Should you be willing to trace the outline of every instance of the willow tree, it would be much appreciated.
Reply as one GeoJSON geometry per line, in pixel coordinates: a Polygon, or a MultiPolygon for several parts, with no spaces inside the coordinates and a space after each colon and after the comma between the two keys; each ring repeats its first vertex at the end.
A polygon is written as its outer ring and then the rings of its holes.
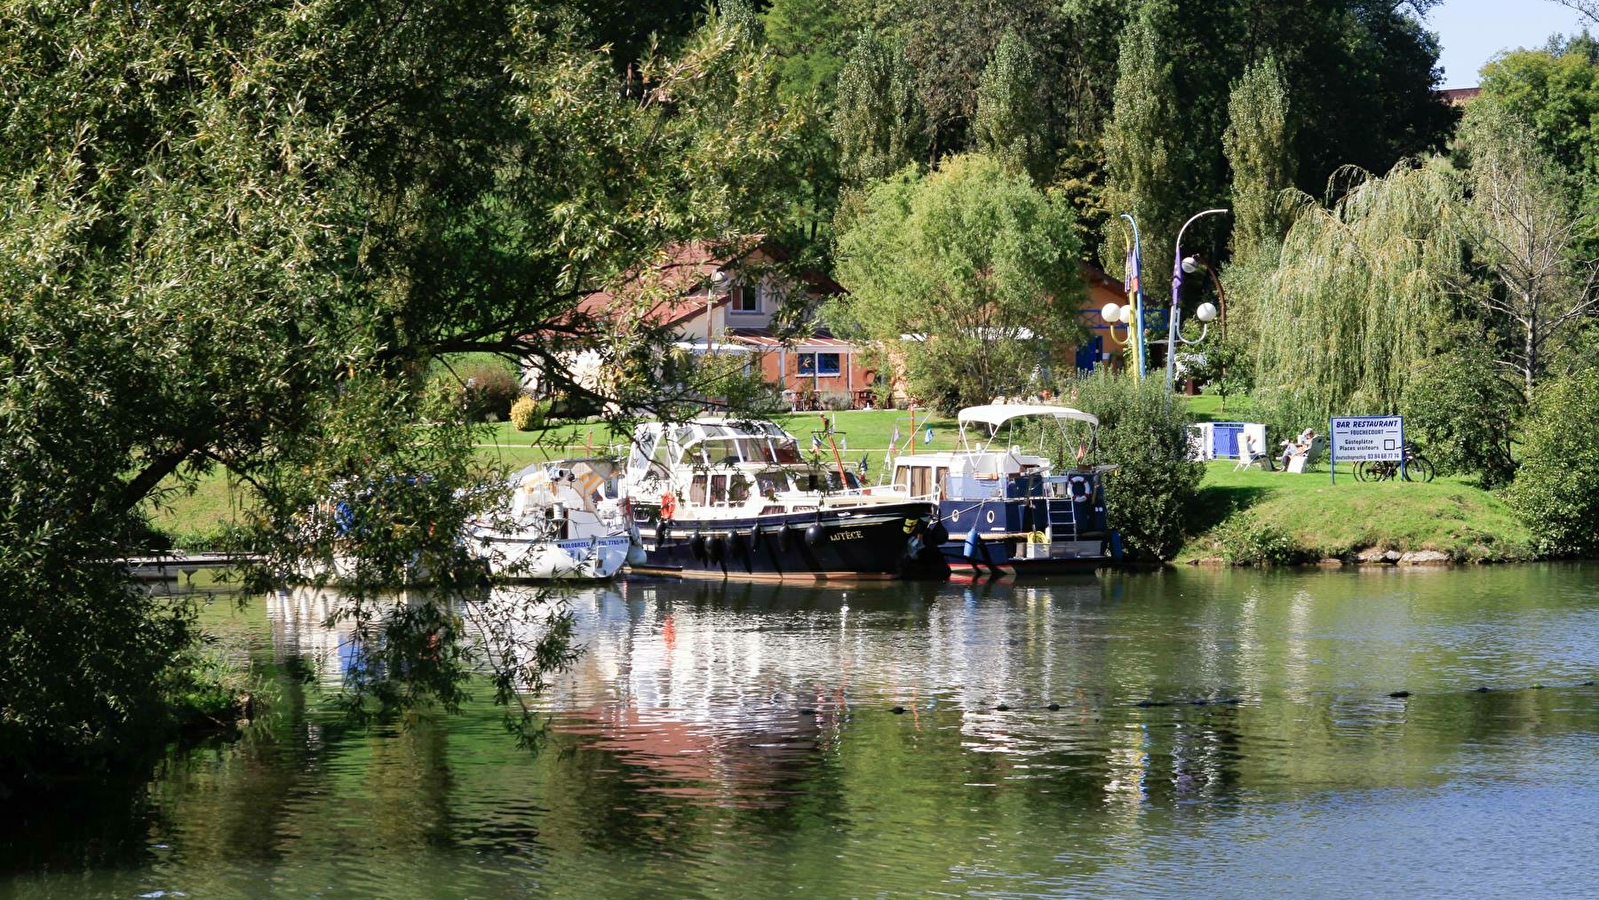
{"type": "Polygon", "coordinates": [[[1283,244],[1280,264],[1263,282],[1255,317],[1257,390],[1273,399],[1292,398],[1305,417],[1323,418],[1330,414],[1375,414],[1396,412],[1408,373],[1432,348],[1433,337],[1450,317],[1455,290],[1464,282],[1462,242],[1450,221],[1463,203],[1458,176],[1445,161],[1435,158],[1418,163],[1404,163],[1380,178],[1349,169],[1339,174],[1350,187],[1328,208],[1302,195],[1283,244]]]}

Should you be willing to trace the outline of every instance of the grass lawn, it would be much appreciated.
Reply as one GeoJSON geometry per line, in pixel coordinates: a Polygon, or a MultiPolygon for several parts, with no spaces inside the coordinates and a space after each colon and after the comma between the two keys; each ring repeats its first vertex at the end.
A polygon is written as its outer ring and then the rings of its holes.
{"type": "Polygon", "coordinates": [[[1247,421],[1248,417],[1244,409],[1248,398],[1243,396],[1233,396],[1229,398],[1229,409],[1222,410],[1222,398],[1213,394],[1200,394],[1185,397],[1190,412],[1196,421],[1247,421]]]}
{"type": "MultiPolygon", "coordinates": [[[[629,436],[611,432],[603,422],[563,423],[535,432],[519,432],[503,421],[492,426],[477,449],[480,460],[508,474],[535,462],[624,450],[629,436]]],[[[242,522],[240,505],[246,494],[232,489],[225,475],[216,471],[200,480],[193,493],[173,492],[161,506],[150,506],[153,526],[172,536],[182,548],[201,548],[224,527],[242,522]]],[[[844,445],[840,451],[854,454],[869,453],[875,473],[897,423],[903,441],[910,429],[910,414],[899,410],[828,412],[844,445]]],[[[929,445],[922,442],[928,414],[918,411],[916,416],[917,450],[953,450],[958,442],[954,420],[932,416],[934,439],[929,445]]],[[[802,449],[808,449],[812,430],[821,428],[819,412],[778,416],[777,422],[800,439],[802,449]]]]}
{"type": "Polygon", "coordinates": [[[1232,459],[1208,462],[1201,490],[1202,520],[1197,524],[1202,536],[1191,541],[1179,556],[1179,562],[1217,555],[1216,543],[1209,533],[1231,515],[1245,514],[1290,536],[1297,545],[1316,557],[1339,557],[1371,546],[1402,550],[1437,550],[1459,560],[1504,560],[1530,557],[1530,533],[1500,498],[1460,479],[1442,478],[1427,484],[1402,482],[1360,483],[1341,465],[1336,484],[1331,484],[1325,464],[1316,472],[1303,475],[1267,472],[1257,467],[1234,473],[1232,459]]]}
{"type": "MultiPolygon", "coordinates": [[[[496,423],[487,442],[519,458],[529,451],[537,458],[555,458],[591,452],[605,453],[608,447],[626,445],[630,436],[612,433],[603,422],[564,424],[533,432],[518,432],[507,423],[496,423]]],[[[835,431],[851,450],[883,452],[887,449],[895,427],[900,428],[902,445],[911,428],[911,413],[897,410],[875,410],[871,411],[813,412],[775,416],[776,422],[801,440],[802,449],[808,447],[812,431],[820,430],[822,414],[833,418],[835,431]]],[[[915,421],[918,433],[917,450],[951,450],[959,444],[955,420],[917,411],[915,421]],[[932,424],[934,435],[931,443],[922,443],[927,424],[932,424]]]]}

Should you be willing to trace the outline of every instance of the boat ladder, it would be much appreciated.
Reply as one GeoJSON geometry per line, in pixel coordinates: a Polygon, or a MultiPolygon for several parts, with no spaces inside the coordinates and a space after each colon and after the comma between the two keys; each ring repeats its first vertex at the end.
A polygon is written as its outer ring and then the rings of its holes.
{"type": "Polygon", "coordinates": [[[1075,513],[1075,505],[1070,499],[1050,497],[1046,499],[1047,522],[1052,534],[1056,540],[1067,538],[1075,540],[1078,536],[1078,528],[1075,513]]]}

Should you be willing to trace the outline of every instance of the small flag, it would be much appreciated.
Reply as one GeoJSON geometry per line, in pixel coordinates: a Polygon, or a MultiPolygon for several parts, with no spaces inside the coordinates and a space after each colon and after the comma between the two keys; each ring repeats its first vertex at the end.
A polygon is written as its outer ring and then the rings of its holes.
{"type": "Polygon", "coordinates": [[[932,427],[928,426],[924,435],[924,444],[930,444],[933,440],[934,432],[932,427]]]}
{"type": "Polygon", "coordinates": [[[819,451],[821,447],[820,435],[816,433],[813,433],[811,439],[811,446],[814,451],[819,451]]]}
{"type": "Polygon", "coordinates": [[[897,422],[894,426],[891,439],[891,447],[897,447],[901,438],[901,433],[897,422]]]}
{"type": "Polygon", "coordinates": [[[844,451],[848,451],[847,438],[847,434],[839,438],[840,449],[844,451]]]}
{"type": "Polygon", "coordinates": [[[1127,296],[1131,300],[1140,290],[1140,271],[1141,265],[1140,250],[1136,242],[1128,247],[1126,259],[1126,272],[1124,285],[1127,296]]]}

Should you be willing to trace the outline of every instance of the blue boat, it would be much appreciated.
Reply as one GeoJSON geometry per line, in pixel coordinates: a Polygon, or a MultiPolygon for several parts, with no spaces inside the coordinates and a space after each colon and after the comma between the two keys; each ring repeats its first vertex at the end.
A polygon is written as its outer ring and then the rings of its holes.
{"type": "Polygon", "coordinates": [[[1086,464],[1093,451],[1099,422],[1095,416],[1069,407],[1050,405],[997,404],[966,408],[959,413],[960,449],[950,452],[902,453],[890,460],[885,482],[875,490],[938,504],[939,520],[929,540],[938,543],[953,573],[974,576],[1021,576],[1090,571],[1120,561],[1120,541],[1107,524],[1103,477],[1116,466],[1086,464]],[[1078,463],[1061,467],[1055,460],[1070,453],[1078,463]]]}

